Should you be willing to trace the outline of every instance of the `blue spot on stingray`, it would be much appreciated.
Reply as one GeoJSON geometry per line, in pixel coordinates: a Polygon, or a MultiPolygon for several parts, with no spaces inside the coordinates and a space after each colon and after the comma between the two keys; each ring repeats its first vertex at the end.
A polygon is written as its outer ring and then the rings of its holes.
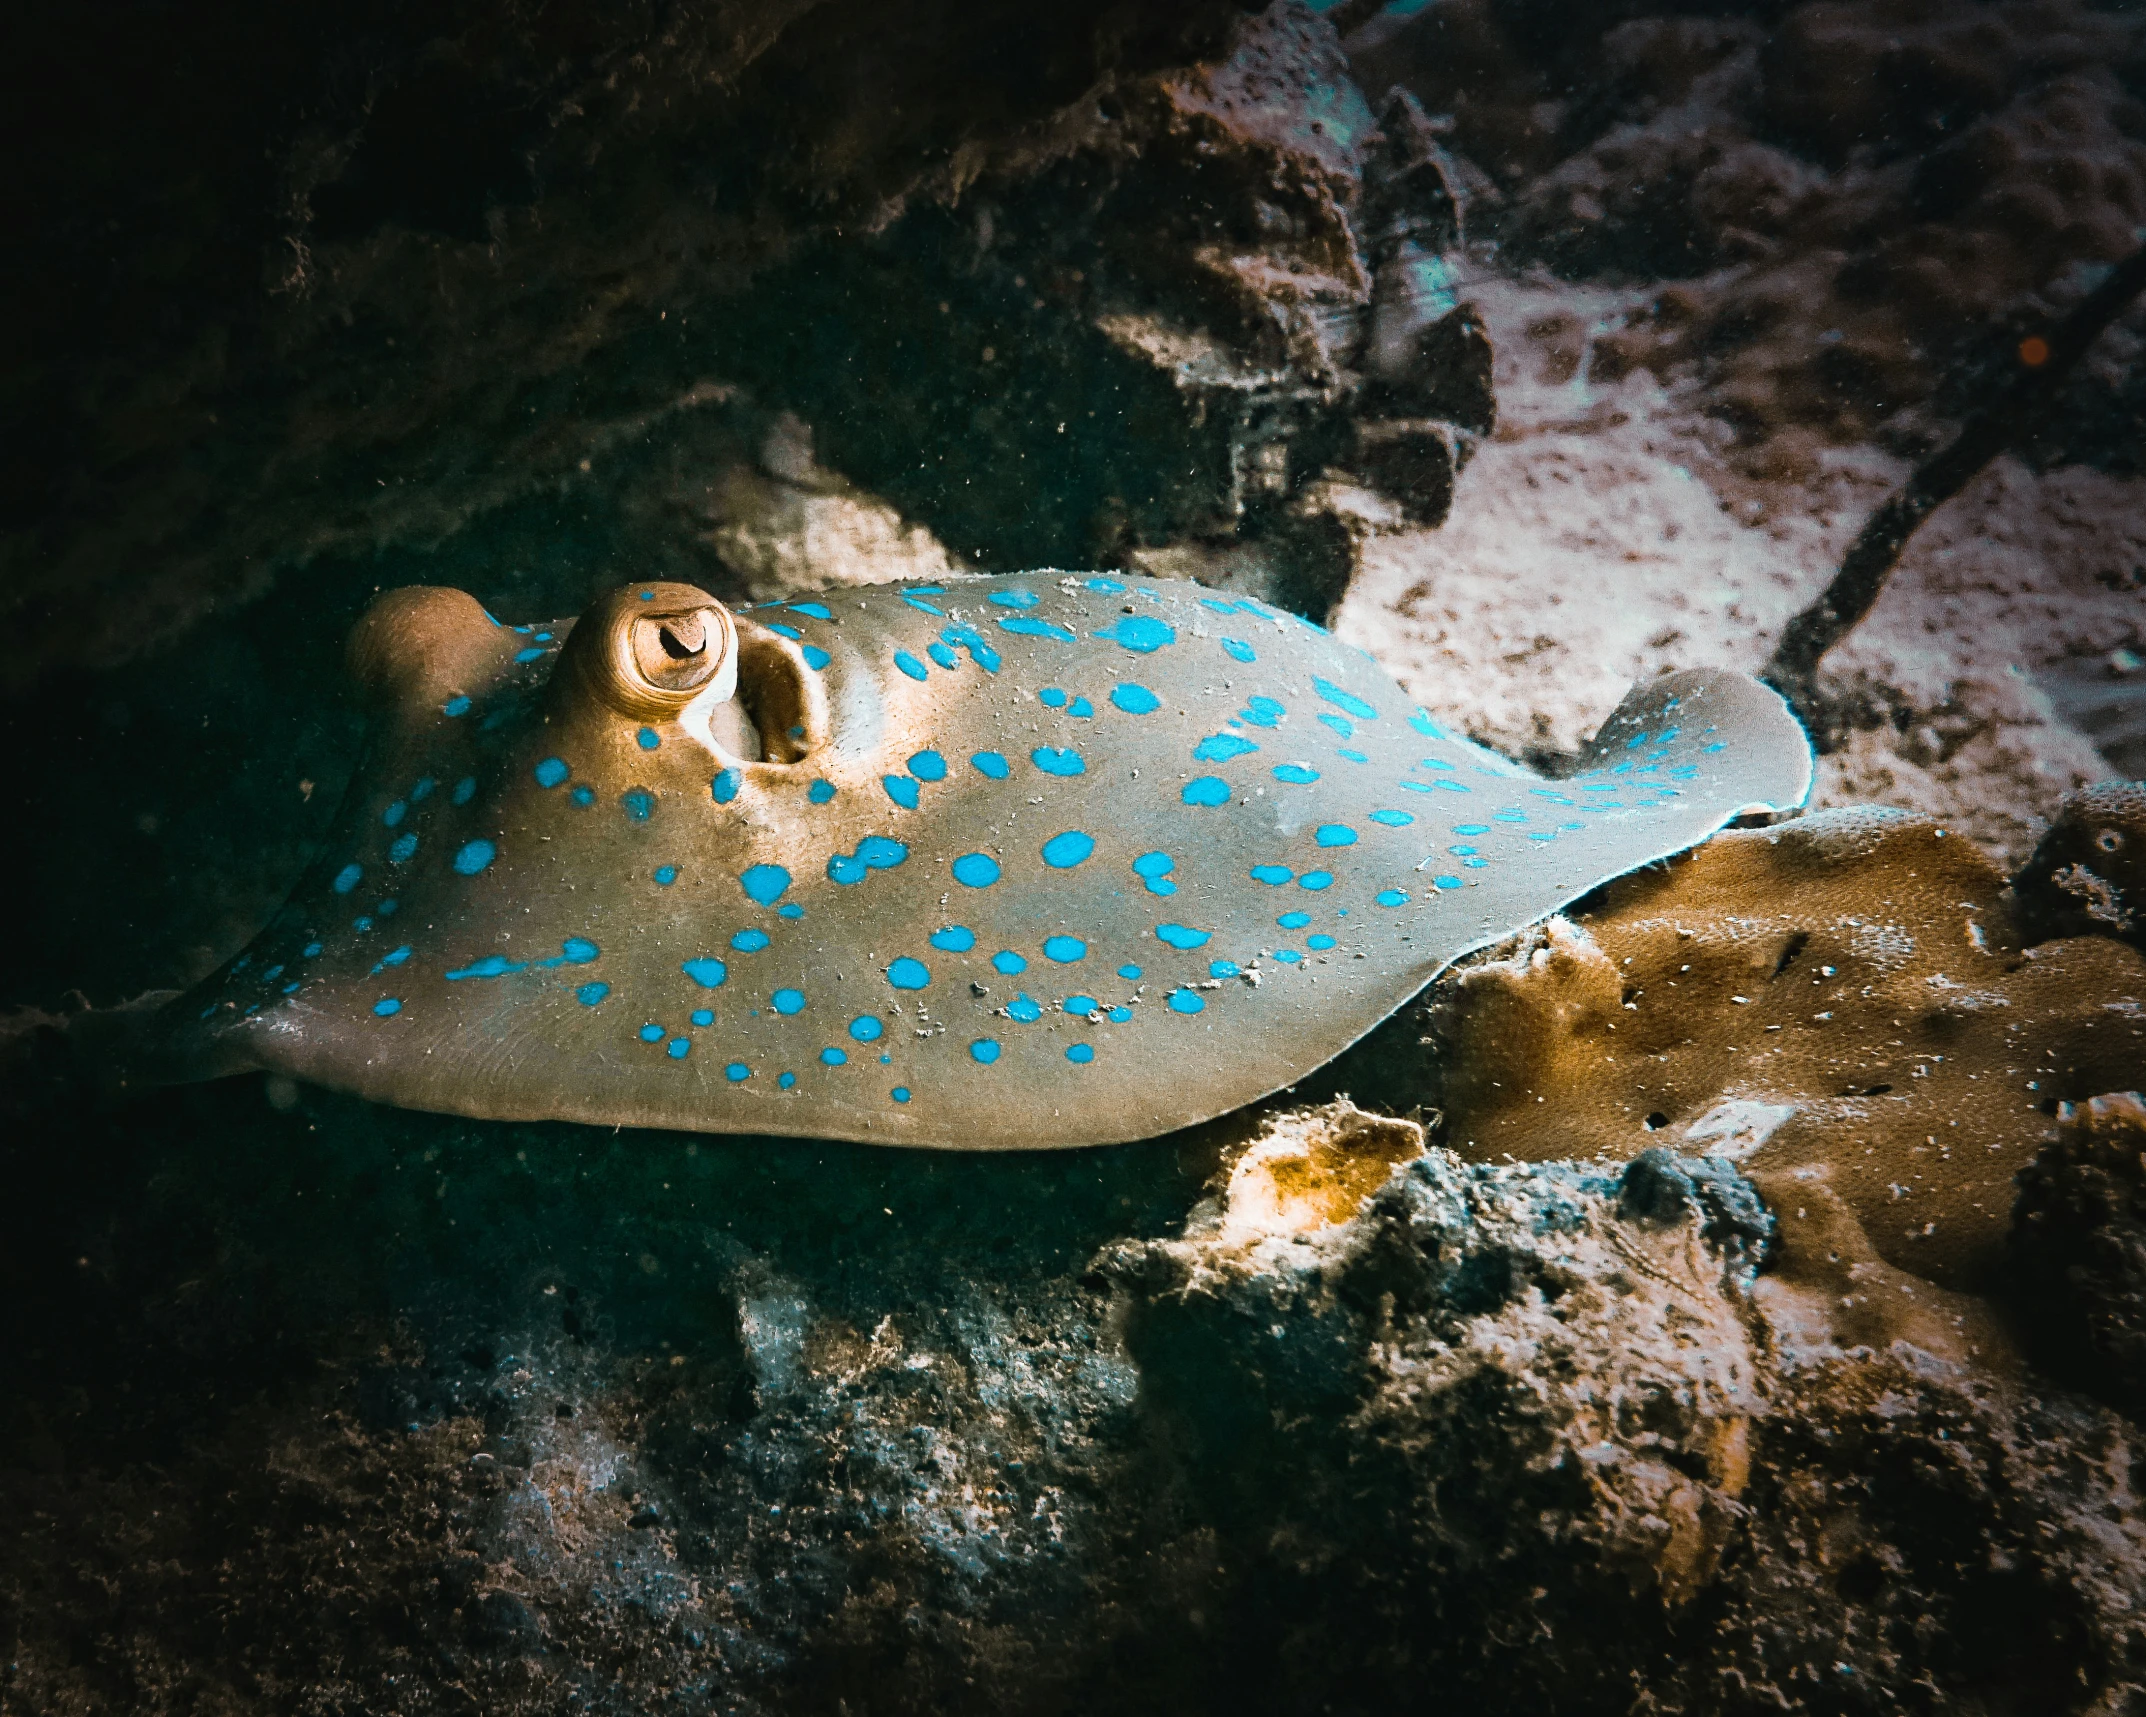
{"type": "Polygon", "coordinates": [[[1092,837],[1081,831],[1063,831],[1046,841],[1040,850],[1044,862],[1052,868],[1069,869],[1081,864],[1093,853],[1095,843],[1092,837]]]}
{"type": "Polygon", "coordinates": [[[913,608],[944,619],[944,611],[935,605],[916,596],[902,592],[902,601],[913,608]]]}
{"type": "Polygon", "coordinates": [[[1338,748],[1336,755],[1350,762],[1360,764],[1368,762],[1367,756],[1362,752],[1346,748],[1338,748]]]}
{"type": "Polygon", "coordinates": [[[947,773],[947,763],[938,751],[926,749],[908,758],[908,768],[915,777],[925,782],[937,782],[943,780],[947,773]]]}
{"type": "Polygon", "coordinates": [[[400,864],[408,861],[418,849],[419,839],[415,832],[407,832],[394,839],[389,848],[389,858],[392,863],[400,864]]]}
{"type": "Polygon", "coordinates": [[[969,1052],[973,1060],[984,1065],[995,1063],[1001,1055],[1001,1046],[997,1040],[986,1038],[974,1041],[970,1046],[969,1052]]]}
{"type": "Polygon", "coordinates": [[[1122,618],[1111,627],[1098,631],[1094,636],[1112,639],[1129,651],[1142,654],[1151,653],[1176,641],[1176,632],[1169,625],[1150,616],[1139,615],[1122,618]]]}
{"type": "Polygon", "coordinates": [[[1029,609],[1037,605],[1040,600],[1038,596],[1028,590],[1013,590],[990,594],[989,601],[998,606],[1016,609],[1029,609]]]}
{"type": "Polygon", "coordinates": [[[770,945],[771,939],[766,932],[755,928],[747,928],[734,933],[730,940],[730,947],[737,952],[753,953],[761,951],[770,945]]]}
{"type": "Polygon", "coordinates": [[[740,1062],[730,1062],[725,1069],[726,1079],[733,1083],[743,1082],[751,1078],[751,1069],[747,1064],[740,1062]]]}
{"type": "Polygon", "coordinates": [[[994,780],[1005,780],[1009,775],[1010,765],[1004,756],[994,751],[983,751],[972,755],[970,760],[973,767],[979,772],[994,780]]]}
{"type": "Polygon", "coordinates": [[[1009,1017],[1020,1023],[1034,1023],[1040,1016],[1040,1006],[1024,992],[1018,994],[1006,1010],[1009,1017]]]}
{"type": "Polygon", "coordinates": [[[1010,615],[999,618],[997,623],[1001,629],[1014,634],[1049,637],[1064,642],[1075,642],[1075,633],[1054,623],[1024,615],[1010,615]]]}
{"type": "Polygon", "coordinates": [[[1490,825],[1478,823],[1453,825],[1453,832],[1465,836],[1480,836],[1491,832],[1490,825]]]}
{"type": "Polygon", "coordinates": [[[451,718],[458,718],[468,712],[472,706],[472,701],[467,695],[457,695],[448,699],[442,706],[442,713],[451,718]]]}
{"type": "Polygon", "coordinates": [[[330,885],[337,894],[347,894],[353,891],[362,878],[363,872],[359,865],[354,863],[346,865],[337,874],[330,885]]]}
{"type": "Polygon", "coordinates": [[[973,931],[965,926],[950,925],[933,932],[929,938],[930,945],[942,951],[959,953],[968,951],[974,947],[976,938],[973,931]]]}
{"type": "Polygon", "coordinates": [[[911,1101],[912,1094],[907,1087],[898,1086],[891,1089],[890,1096],[895,1103],[906,1104],[911,1101]]]}
{"type": "Polygon", "coordinates": [[[496,845],[489,840],[480,838],[466,843],[457,853],[452,862],[453,870],[462,876],[474,876],[486,869],[496,856],[496,845]]]}
{"type": "Polygon", "coordinates": [[[527,664],[540,659],[546,652],[540,648],[529,647],[516,652],[513,659],[516,664],[527,664]]]}
{"type": "Polygon", "coordinates": [[[1304,873],[1298,880],[1298,886],[1309,891],[1317,892],[1322,891],[1331,886],[1334,879],[1331,873],[1323,870],[1315,870],[1304,873]]]}
{"type": "Polygon", "coordinates": [[[866,1015],[853,1019],[848,1029],[853,1040],[867,1043],[876,1041],[882,1036],[884,1029],[883,1023],[877,1017],[866,1015]]]}
{"type": "Polygon", "coordinates": [[[970,888],[983,888],[995,883],[1002,873],[999,864],[987,855],[980,852],[973,852],[959,857],[952,862],[951,871],[956,882],[970,888]]]}
{"type": "Polygon", "coordinates": [[[1462,885],[1461,879],[1453,876],[1438,876],[1433,879],[1435,885],[1438,889],[1445,890],[1459,889],[1462,885]]]}
{"type": "Polygon", "coordinates": [[[1223,647],[1230,656],[1242,663],[1252,663],[1256,661],[1256,652],[1249,644],[1241,640],[1225,637],[1220,640],[1223,647]]]}
{"type": "Polygon", "coordinates": [[[1227,782],[1218,777],[1204,776],[1188,782],[1181,791],[1181,801],[1189,806],[1215,807],[1227,804],[1232,792],[1227,782]]]}
{"type": "Polygon", "coordinates": [[[739,880],[746,895],[758,905],[767,906],[774,904],[789,887],[792,879],[790,873],[782,866],[762,863],[751,866],[741,874],[739,880]]]}
{"type": "Polygon", "coordinates": [[[1122,683],[1114,687],[1110,695],[1110,702],[1121,711],[1132,714],[1143,714],[1152,713],[1160,707],[1160,700],[1157,695],[1146,687],[1133,683],[1122,683]]]}
{"type": "Polygon", "coordinates": [[[823,778],[815,780],[808,790],[808,800],[814,804],[824,804],[832,800],[836,795],[836,790],[833,784],[823,778]]]}
{"type": "Polygon", "coordinates": [[[1714,753],[1726,749],[1726,742],[1717,742],[1701,748],[1703,753],[1714,753]]]}
{"type": "Polygon", "coordinates": [[[580,986],[575,993],[577,1001],[585,1007],[593,1007],[601,1003],[610,993],[610,986],[606,983],[598,981],[580,986]]]}
{"type": "Polygon", "coordinates": [[[1181,988],[1171,993],[1168,999],[1168,1005],[1172,1012],[1189,1015],[1201,1013],[1205,1010],[1206,1002],[1196,991],[1181,988]]]}
{"type": "Polygon", "coordinates": [[[817,673],[835,659],[816,644],[806,644],[805,649],[805,666],[817,673]]]}
{"type": "Polygon", "coordinates": [[[596,795],[593,787],[583,783],[570,790],[570,798],[575,805],[584,808],[594,803],[596,795]]]}
{"type": "Polygon", "coordinates": [[[1290,881],[1294,873],[1287,867],[1275,864],[1264,864],[1252,867],[1248,873],[1252,880],[1271,886],[1280,886],[1290,881]]]}
{"type": "Polygon", "coordinates": [[[301,949],[301,958],[311,958],[316,956],[323,950],[324,944],[317,941],[308,943],[301,949]]]}
{"type": "Polygon", "coordinates": [[[637,744],[645,751],[652,751],[658,748],[661,742],[660,737],[654,729],[643,725],[638,731],[636,737],[637,744]]]}
{"type": "Polygon", "coordinates": [[[1212,978],[1229,978],[1241,975],[1241,968],[1234,962],[1226,960],[1215,960],[1210,963],[1209,973],[1212,978]]]}
{"type": "Polygon", "coordinates": [[[890,775],[882,777],[883,787],[890,799],[903,809],[914,810],[919,803],[920,791],[918,783],[907,775],[890,775]]]}
{"type": "Polygon", "coordinates": [[[904,674],[916,681],[925,681],[928,677],[928,670],[920,660],[906,650],[896,650],[894,657],[895,665],[904,674]]]}
{"type": "Polygon", "coordinates": [[[393,828],[399,825],[407,813],[408,806],[406,801],[399,799],[387,806],[383,813],[382,820],[385,826],[393,828]]]}
{"type": "Polygon", "coordinates": [[[1198,947],[1210,940],[1212,933],[1173,923],[1161,923],[1156,926],[1156,934],[1158,938],[1173,948],[1182,951],[1198,947]]]}
{"type": "Polygon", "coordinates": [[[459,806],[468,803],[475,793],[476,785],[474,777],[466,776],[458,780],[451,792],[450,799],[452,803],[459,806]]]}
{"type": "Polygon", "coordinates": [[[1017,953],[1011,950],[1002,950],[992,957],[991,965],[1004,976],[1018,974],[1026,969],[1028,962],[1017,953]]]}
{"type": "Polygon", "coordinates": [[[1353,725],[1344,717],[1327,712],[1320,712],[1316,719],[1342,737],[1346,738],[1353,735],[1353,725]]]}
{"type": "Polygon", "coordinates": [[[1286,929],[1294,929],[1301,928],[1311,922],[1310,914],[1300,911],[1292,911],[1280,914],[1276,921],[1279,926],[1286,929]]]}
{"type": "Polygon", "coordinates": [[[790,610],[818,620],[826,621],[832,619],[831,611],[822,604],[806,601],[788,603],[790,610]]]}
{"type": "Polygon", "coordinates": [[[1433,786],[1439,790],[1465,794],[1471,792],[1470,788],[1456,781],[1441,778],[1434,782],[1433,786]]]}
{"type": "Polygon", "coordinates": [[[715,1019],[713,1010],[703,1008],[694,1010],[690,1016],[690,1022],[694,1027],[704,1028],[713,1024],[715,1019]]]}
{"type": "Polygon", "coordinates": [[[771,1001],[776,1013],[786,1016],[794,1015],[803,1010],[806,1004],[806,999],[802,991],[792,988],[781,988],[772,993],[771,1001]]]}
{"type": "Polygon", "coordinates": [[[682,1060],[690,1053],[691,1041],[683,1036],[671,1039],[667,1047],[667,1055],[672,1059],[682,1060]]]}
{"type": "Polygon", "coordinates": [[[803,906],[796,903],[786,903],[778,908],[778,917],[787,920],[801,919],[805,914],[803,906]]]}
{"type": "Polygon", "coordinates": [[[705,988],[713,989],[721,986],[727,980],[727,967],[722,960],[710,957],[701,957],[683,963],[680,970],[695,982],[705,988]]]}
{"type": "Polygon", "coordinates": [[[1076,750],[1040,746],[1031,751],[1031,759],[1036,767],[1053,776],[1070,777],[1085,773],[1086,763],[1076,750]]]}
{"type": "Polygon", "coordinates": [[[1046,687],[1038,694],[1040,702],[1050,708],[1057,709],[1065,707],[1069,700],[1069,696],[1063,689],[1055,687],[1046,687]]]}
{"type": "Polygon", "coordinates": [[[1315,831],[1316,844],[1323,848],[1345,847],[1356,844],[1358,837],[1357,832],[1350,826],[1338,824],[1322,824],[1315,831]]]}
{"type": "Polygon", "coordinates": [[[1256,726],[1270,728],[1277,726],[1286,714],[1285,707],[1275,700],[1261,696],[1255,696],[1248,699],[1245,709],[1240,712],[1242,719],[1256,726]]]}
{"type": "Polygon", "coordinates": [[[548,757],[537,764],[532,772],[538,786],[548,789],[561,785],[568,780],[571,772],[568,765],[559,757],[548,757]]]}
{"type": "Polygon", "coordinates": [[[1094,714],[1093,704],[1085,696],[1074,697],[1066,712],[1069,716],[1076,719],[1092,719],[1094,714]]]}
{"type": "Polygon", "coordinates": [[[1121,1005],[1112,1007],[1109,1011],[1107,1016],[1113,1023],[1127,1023],[1134,1017],[1131,1007],[1121,1005]]]}
{"type": "Polygon", "coordinates": [[[369,931],[373,926],[373,918],[369,915],[362,915],[353,921],[353,928],[359,932],[369,931]]]}
{"type": "Polygon", "coordinates": [[[1276,950],[1273,957],[1280,963],[1292,965],[1299,963],[1303,958],[1302,954],[1293,949],[1276,950]]]}
{"type": "Polygon", "coordinates": [[[1528,820],[1525,812],[1514,809],[1501,809],[1493,813],[1495,821],[1511,824],[1523,823],[1528,820]]]}
{"type": "Polygon", "coordinates": [[[668,886],[674,883],[679,873],[678,867],[671,865],[664,865],[656,868],[652,874],[654,881],[660,886],[668,886]]]}
{"type": "Polygon", "coordinates": [[[661,1040],[664,1035],[664,1030],[660,1024],[650,1022],[640,1028],[637,1034],[641,1041],[651,1043],[661,1040]]]}
{"type": "Polygon", "coordinates": [[[959,667],[959,658],[951,648],[940,642],[934,641],[926,646],[926,654],[941,667],[949,671],[959,667]]]}
{"type": "Polygon", "coordinates": [[[1336,945],[1335,938],[1329,935],[1321,934],[1315,934],[1307,939],[1307,946],[1311,949],[1317,951],[1324,951],[1330,949],[1336,945]]]}
{"type": "Polygon", "coordinates": [[[791,1071],[784,1071],[778,1077],[778,1086],[786,1090],[794,1087],[797,1081],[797,1075],[791,1071]]]}
{"type": "Polygon", "coordinates": [[[791,640],[796,641],[802,639],[802,633],[794,627],[774,622],[767,622],[769,630],[791,640]]]}
{"type": "Polygon", "coordinates": [[[1376,904],[1385,907],[1397,907],[1407,903],[1410,897],[1406,891],[1398,889],[1387,889],[1379,893],[1375,898],[1376,904]]]}
{"type": "MultiPolygon", "coordinates": [[[[392,953],[380,955],[380,964],[372,969],[377,972],[384,971],[391,966],[398,966],[410,957],[410,945],[406,942],[392,953]]],[[[265,979],[273,979],[279,976],[284,969],[280,966],[272,966],[260,975],[265,979]]]]}
{"type": "Polygon", "coordinates": [[[1636,734],[1626,742],[1626,749],[1635,749],[1644,746],[1647,742],[1648,736],[1644,731],[1636,734]]]}
{"type": "Polygon", "coordinates": [[[587,964],[600,957],[601,949],[592,941],[579,937],[571,937],[562,942],[562,953],[558,962],[546,961],[546,965],[564,963],[587,964]]]}
{"type": "Polygon", "coordinates": [[[1168,874],[1174,867],[1174,859],[1168,853],[1158,850],[1141,855],[1132,862],[1132,870],[1142,878],[1147,891],[1156,895],[1166,896],[1175,893],[1177,885],[1168,879],[1168,874]]]}
{"type": "Polygon", "coordinates": [[[1368,703],[1323,678],[1315,677],[1312,684],[1320,697],[1360,719],[1368,720],[1377,719],[1377,710],[1368,703]]]}
{"type": "Polygon", "coordinates": [[[1305,765],[1293,764],[1276,765],[1272,772],[1276,779],[1287,784],[1309,784],[1320,779],[1320,772],[1305,765]]]}
{"type": "Polygon", "coordinates": [[[376,1002],[372,1010],[377,1017],[390,1017],[400,1012],[404,1003],[398,998],[386,997],[376,1002]]]}
{"type": "Polygon", "coordinates": [[[655,804],[654,794],[645,788],[636,787],[625,790],[620,796],[620,805],[630,819],[636,821],[647,821],[652,814],[655,804]]]}
{"type": "Polygon", "coordinates": [[[1085,995],[1073,995],[1065,998],[1062,1004],[1063,1010],[1069,1014],[1085,1019],[1100,1011],[1102,1006],[1093,998],[1085,995]]]}
{"type": "Polygon", "coordinates": [[[1128,964],[1118,967],[1118,975],[1130,981],[1138,981],[1142,976],[1142,970],[1138,965],[1128,964]]]}
{"type": "Polygon", "coordinates": [[[1196,760],[1211,762],[1223,761],[1260,750],[1256,743],[1230,734],[1215,734],[1204,739],[1195,746],[1193,755],[1196,760]]]}
{"type": "Polygon", "coordinates": [[[1066,1059],[1083,1068],[1095,1059],[1095,1045],[1091,1043],[1076,1043],[1066,1051],[1066,1059]]]}
{"type": "Polygon", "coordinates": [[[492,979],[527,969],[527,962],[511,962],[502,955],[494,954],[484,957],[463,968],[446,971],[443,975],[449,981],[472,979],[492,979]]]}
{"type": "Polygon", "coordinates": [[[1213,612],[1224,614],[1237,612],[1235,602],[1212,598],[1200,598],[1199,604],[1213,612]]]}
{"type": "Polygon", "coordinates": [[[838,1047],[828,1046],[820,1052],[819,1059],[823,1065],[832,1066],[846,1065],[848,1058],[846,1052],[838,1047]]]}
{"type": "Polygon", "coordinates": [[[1043,951],[1046,957],[1057,963],[1072,963],[1083,959],[1087,952],[1087,945],[1078,938],[1064,935],[1055,935],[1046,939],[1043,945],[1043,951]]]}
{"type": "Polygon", "coordinates": [[[1369,820],[1390,827],[1399,827],[1408,825],[1414,821],[1412,814],[1393,809],[1378,809],[1369,813],[1369,820]]]}
{"type": "Polygon", "coordinates": [[[1119,582],[1098,575],[1084,580],[1084,588],[1091,590],[1118,593],[1124,592],[1126,586],[1119,582]]]}
{"type": "Polygon", "coordinates": [[[905,990],[921,990],[931,983],[931,972],[922,962],[906,955],[894,960],[887,969],[887,979],[894,988],[905,990]]]}

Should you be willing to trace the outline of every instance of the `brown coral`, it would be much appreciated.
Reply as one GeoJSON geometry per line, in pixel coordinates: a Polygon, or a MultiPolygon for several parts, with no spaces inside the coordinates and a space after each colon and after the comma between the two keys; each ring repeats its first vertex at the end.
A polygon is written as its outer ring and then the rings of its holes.
{"type": "Polygon", "coordinates": [[[1851,1266],[1844,1229],[1859,1229],[1881,1262],[1957,1289],[1984,1284],[2001,1257],[2014,1175],[2052,1134],[2053,1106],[2130,1082],[2146,1054],[2146,962],[2120,943],[2093,937],[2022,949],[2005,907],[2003,875],[1979,849],[1923,818],[1873,808],[1822,813],[1776,829],[1728,833],[1684,860],[1612,884],[1576,922],[1554,921],[1514,955],[1464,972],[1432,1009],[1442,1051],[1449,1142],[1474,1158],[1628,1157],[1669,1135],[1685,1150],[1737,1160],[1781,1215],[1784,1252],[1851,1266]]]}

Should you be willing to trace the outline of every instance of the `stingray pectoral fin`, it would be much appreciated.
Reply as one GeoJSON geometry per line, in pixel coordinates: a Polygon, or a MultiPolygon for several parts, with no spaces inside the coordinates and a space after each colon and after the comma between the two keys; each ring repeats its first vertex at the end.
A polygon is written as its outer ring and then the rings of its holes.
{"type": "Polygon", "coordinates": [[[1748,674],[1728,669],[1685,669],[1634,685],[1582,752],[1580,763],[1566,779],[1642,785],[1718,809],[1723,823],[1745,815],[1786,814],[1802,807],[1813,784],[1814,760],[1808,735],[1784,698],[1748,674]]]}

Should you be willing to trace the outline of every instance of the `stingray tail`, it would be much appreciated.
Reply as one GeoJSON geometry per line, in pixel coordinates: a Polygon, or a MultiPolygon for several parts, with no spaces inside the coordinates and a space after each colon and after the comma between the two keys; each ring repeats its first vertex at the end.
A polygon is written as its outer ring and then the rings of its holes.
{"type": "Polygon", "coordinates": [[[197,1077],[172,1039],[169,1005],[181,992],[153,991],[111,1008],[83,1008],[56,1014],[28,1007],[0,1017],[0,1120],[54,1124],[73,1116],[114,1108],[145,1092],[197,1077]]]}

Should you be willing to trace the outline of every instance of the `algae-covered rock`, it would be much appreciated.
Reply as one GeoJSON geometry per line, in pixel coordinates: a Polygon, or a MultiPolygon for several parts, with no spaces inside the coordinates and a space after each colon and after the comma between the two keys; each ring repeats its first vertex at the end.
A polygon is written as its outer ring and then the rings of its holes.
{"type": "Polygon", "coordinates": [[[2146,782],[2107,782],[2070,795],[2025,865],[2012,881],[2022,930],[2032,940],[2089,935],[2110,935],[2146,949],[2146,782]]]}
{"type": "Polygon", "coordinates": [[[1852,1220],[1884,1263],[1956,1289],[1987,1284],[2000,1264],[2012,1205],[2011,1178],[2054,1133],[2053,1109],[2126,1083],[2146,1056],[2146,963],[2124,944],[2097,935],[2022,948],[1999,869],[1975,846],[1928,819],[1873,807],[1819,813],[1772,829],[1728,832],[1684,860],[1610,884],[1570,921],[1553,921],[1507,957],[1480,963],[1434,996],[1427,1016],[1440,1059],[1447,1140],[1468,1157],[1543,1160],[1581,1154],[1626,1158],[1667,1137],[1689,1152],[1730,1157],[1762,1188],[1795,1252],[1798,1226],[1852,1220]]]}

